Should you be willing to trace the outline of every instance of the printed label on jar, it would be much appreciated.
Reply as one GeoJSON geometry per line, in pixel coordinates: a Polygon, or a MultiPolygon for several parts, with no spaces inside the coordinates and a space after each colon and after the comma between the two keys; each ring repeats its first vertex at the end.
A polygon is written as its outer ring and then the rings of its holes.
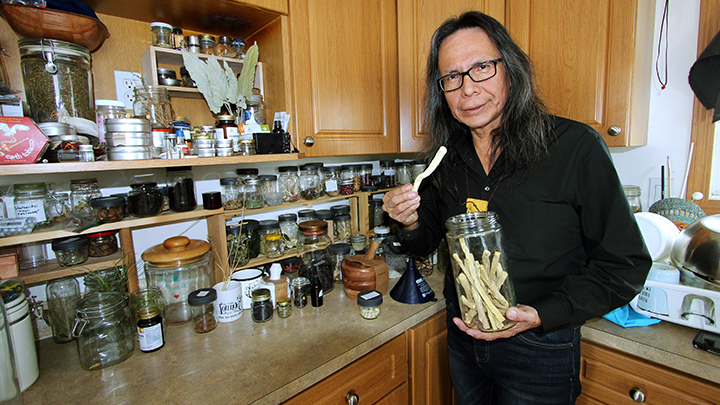
{"type": "Polygon", "coordinates": [[[215,131],[215,139],[218,140],[225,139],[225,132],[223,128],[216,128],[215,131]]]}
{"type": "Polygon", "coordinates": [[[162,322],[157,324],[149,327],[138,327],[138,331],[139,345],[141,351],[151,351],[159,348],[163,346],[164,342],[162,328],[162,322]]]}
{"type": "Polygon", "coordinates": [[[338,190],[338,184],[337,180],[333,179],[329,179],[325,181],[325,188],[327,193],[333,192],[338,190]]]}
{"type": "Polygon", "coordinates": [[[16,217],[35,217],[38,222],[45,222],[47,219],[45,212],[43,203],[39,201],[33,202],[14,204],[15,214],[16,217]]]}

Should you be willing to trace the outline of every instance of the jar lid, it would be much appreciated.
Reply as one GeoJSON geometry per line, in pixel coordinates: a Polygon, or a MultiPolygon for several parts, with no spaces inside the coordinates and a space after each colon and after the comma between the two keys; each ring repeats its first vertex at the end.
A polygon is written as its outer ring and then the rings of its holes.
{"type": "Polygon", "coordinates": [[[303,232],[312,233],[324,231],[327,229],[328,225],[325,221],[317,220],[310,220],[312,221],[307,221],[299,223],[299,229],[303,232]]]}
{"type": "Polygon", "coordinates": [[[227,225],[226,228],[226,235],[239,235],[241,228],[242,227],[238,224],[239,225],[227,225]]]}
{"type": "Polygon", "coordinates": [[[158,68],[156,69],[158,74],[169,74],[174,76],[176,74],[174,70],[173,69],[163,68],[158,68]]]}
{"type": "Polygon", "coordinates": [[[154,318],[160,314],[160,309],[156,306],[150,306],[152,307],[147,307],[139,309],[138,311],[138,315],[139,319],[144,319],[142,320],[154,318]]]}
{"type": "Polygon", "coordinates": [[[378,226],[374,228],[374,232],[375,234],[386,235],[390,233],[390,231],[389,227],[385,226],[378,226]]]}
{"type": "Polygon", "coordinates": [[[217,291],[212,288],[203,288],[191,292],[188,296],[188,304],[192,306],[198,306],[202,305],[209,304],[216,300],[217,296],[217,291]]]}
{"type": "Polygon", "coordinates": [[[264,181],[258,178],[250,178],[243,181],[248,185],[261,185],[263,182],[264,181]]]}
{"type": "Polygon", "coordinates": [[[624,193],[625,191],[626,196],[640,196],[641,194],[641,189],[639,186],[633,185],[623,185],[624,193]]]}
{"type": "Polygon", "coordinates": [[[155,182],[143,182],[141,183],[135,183],[130,185],[131,188],[134,189],[150,187],[157,187],[157,183],[155,182]]]}
{"type": "Polygon", "coordinates": [[[296,222],[297,220],[297,215],[293,213],[289,213],[287,214],[283,214],[279,215],[278,220],[280,222],[296,222]]]}
{"type": "Polygon", "coordinates": [[[266,240],[269,241],[274,241],[279,240],[281,239],[281,235],[276,233],[274,234],[270,234],[265,237],[266,240]]]}
{"type": "Polygon", "coordinates": [[[348,164],[350,165],[344,165],[342,166],[343,170],[352,170],[356,171],[361,167],[358,165],[352,165],[348,164]]]}
{"type": "Polygon", "coordinates": [[[278,171],[282,173],[289,172],[297,172],[298,170],[298,166],[280,166],[279,168],[278,166],[278,171]]]}
{"type": "Polygon", "coordinates": [[[91,207],[95,208],[116,207],[122,207],[125,203],[125,199],[121,197],[106,196],[108,197],[102,197],[90,199],[90,203],[91,207]]]}
{"type": "Polygon", "coordinates": [[[361,187],[361,191],[366,192],[373,192],[378,190],[379,189],[375,186],[367,185],[369,186],[363,186],[361,187]]]}
{"type": "Polygon", "coordinates": [[[325,209],[315,210],[316,216],[319,220],[326,220],[333,219],[334,214],[331,210],[327,209],[325,209]]]}
{"type": "Polygon", "coordinates": [[[310,282],[307,278],[303,277],[297,277],[291,281],[291,286],[295,287],[300,286],[306,286],[310,284],[310,282]]]}
{"type": "Polygon", "coordinates": [[[259,172],[257,168],[240,168],[235,170],[238,175],[253,175],[257,176],[259,172]]]}
{"type": "Polygon", "coordinates": [[[373,168],[373,164],[362,164],[359,166],[363,169],[371,169],[373,168]]]}
{"type": "Polygon", "coordinates": [[[263,220],[259,222],[259,229],[264,230],[272,229],[280,227],[279,226],[279,222],[276,220],[263,220]]]}
{"type": "Polygon", "coordinates": [[[325,166],[327,167],[323,167],[323,171],[328,172],[337,172],[342,170],[342,167],[340,166],[325,166]]]}
{"type": "Polygon", "coordinates": [[[335,221],[348,221],[351,219],[351,215],[349,214],[336,214],[334,218],[335,221]]]}
{"type": "Polygon", "coordinates": [[[76,128],[70,124],[58,122],[46,122],[37,124],[38,128],[48,137],[52,136],[65,135],[77,135],[76,128]]]}
{"type": "Polygon", "coordinates": [[[299,211],[298,212],[298,218],[307,217],[315,216],[315,210],[313,209],[304,209],[299,211]]]}
{"type": "Polygon", "coordinates": [[[351,242],[362,242],[366,241],[367,238],[366,235],[362,234],[353,234],[350,238],[351,242]]]}
{"type": "Polygon", "coordinates": [[[243,39],[235,38],[231,41],[234,43],[242,44],[246,44],[245,43],[243,39]]]}
{"type": "Polygon", "coordinates": [[[81,248],[87,246],[89,243],[88,239],[84,236],[76,236],[53,241],[51,246],[53,251],[66,251],[81,248]]]}
{"type": "Polygon", "coordinates": [[[380,305],[383,301],[382,295],[379,291],[375,290],[365,290],[358,293],[357,298],[357,302],[359,306],[366,307],[375,307],[380,305]]]}
{"type": "Polygon", "coordinates": [[[84,152],[92,152],[93,150],[93,146],[89,144],[80,144],[78,147],[79,151],[84,152]]]}
{"type": "Polygon", "coordinates": [[[90,61],[90,52],[86,47],[73,43],[65,41],[46,38],[20,38],[18,42],[21,58],[31,52],[40,52],[44,54],[49,51],[56,55],[69,56],[78,56],[84,58],[88,64],[90,61]]]}
{"type": "Polygon", "coordinates": [[[97,183],[97,178],[89,178],[87,179],[71,179],[70,184],[71,182],[71,186],[74,184],[86,184],[97,183]]]}
{"type": "Polygon", "coordinates": [[[322,162],[310,162],[312,163],[308,163],[304,166],[313,166],[317,168],[318,168],[318,170],[323,168],[324,167],[324,163],[322,162]]]}
{"type": "Polygon", "coordinates": [[[233,115],[219,115],[216,117],[217,121],[233,121],[235,120],[235,116],[233,115]]]}
{"type": "Polygon", "coordinates": [[[239,185],[238,179],[236,178],[221,178],[220,181],[220,185],[239,185]]]}
{"type": "Polygon", "coordinates": [[[215,37],[212,35],[204,34],[200,34],[202,35],[198,35],[199,38],[202,42],[202,40],[211,41],[215,42],[215,37]]]}
{"type": "Polygon", "coordinates": [[[191,166],[180,166],[176,167],[168,167],[166,168],[166,172],[176,172],[187,171],[191,171],[191,166]]]}
{"type": "Polygon", "coordinates": [[[198,36],[192,35],[190,36],[185,36],[185,41],[187,45],[199,45],[199,40],[198,36]]]}
{"type": "Polygon", "coordinates": [[[335,205],[330,207],[330,208],[335,215],[350,213],[350,206],[348,205],[335,205]]]}
{"type": "Polygon", "coordinates": [[[289,307],[290,305],[290,300],[287,298],[282,298],[276,301],[278,307],[289,307]]]}
{"type": "Polygon", "coordinates": [[[162,22],[151,22],[150,25],[151,28],[156,27],[166,28],[170,30],[172,30],[173,27],[170,24],[162,22]]]}
{"type": "Polygon", "coordinates": [[[252,301],[263,301],[269,299],[270,299],[271,295],[270,290],[265,288],[261,288],[253,291],[252,292],[252,301]]]}
{"type": "Polygon", "coordinates": [[[300,171],[302,172],[306,172],[317,171],[317,167],[315,166],[308,165],[304,165],[300,167],[300,171]]]}
{"type": "Polygon", "coordinates": [[[239,224],[242,226],[242,230],[244,233],[248,233],[259,229],[259,221],[250,219],[248,219],[243,221],[239,224]]]}
{"type": "Polygon", "coordinates": [[[232,43],[232,39],[230,37],[226,36],[219,36],[218,39],[218,43],[229,45],[232,43]]]}
{"type": "Polygon", "coordinates": [[[351,250],[351,245],[347,243],[337,243],[330,245],[330,251],[331,253],[336,255],[341,254],[349,254],[351,250]]]}
{"type": "Polygon", "coordinates": [[[13,185],[13,189],[17,191],[35,191],[39,190],[46,191],[46,184],[43,182],[37,182],[35,183],[31,183],[15,184],[13,185]]]}
{"type": "Polygon", "coordinates": [[[92,238],[108,236],[117,233],[117,231],[104,231],[106,232],[101,232],[97,233],[87,234],[87,238],[92,238]]]}
{"type": "Polygon", "coordinates": [[[145,261],[153,264],[162,266],[171,265],[175,265],[179,262],[195,259],[209,252],[210,248],[210,244],[205,241],[193,239],[183,236],[178,236],[166,239],[163,244],[159,244],[149,248],[142,253],[141,258],[145,261]]]}
{"type": "Polygon", "coordinates": [[[277,175],[260,175],[257,177],[263,181],[277,181],[277,175]]]}
{"type": "Polygon", "coordinates": [[[176,34],[181,34],[179,35],[183,34],[183,32],[182,28],[178,27],[174,27],[173,29],[173,33],[176,34]]]}
{"type": "Polygon", "coordinates": [[[393,160],[380,160],[380,165],[383,166],[390,166],[394,165],[395,161],[393,160]]]}
{"type": "Polygon", "coordinates": [[[346,180],[342,180],[340,181],[340,185],[354,185],[354,180],[350,179],[346,180]]]}

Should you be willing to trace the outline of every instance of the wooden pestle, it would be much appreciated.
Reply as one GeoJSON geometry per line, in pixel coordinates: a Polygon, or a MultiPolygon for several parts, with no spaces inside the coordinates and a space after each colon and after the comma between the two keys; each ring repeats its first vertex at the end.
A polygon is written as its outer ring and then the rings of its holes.
{"type": "Polygon", "coordinates": [[[371,240],[366,253],[364,256],[365,259],[371,260],[375,259],[375,253],[378,247],[379,247],[379,243],[377,241],[371,240]]]}

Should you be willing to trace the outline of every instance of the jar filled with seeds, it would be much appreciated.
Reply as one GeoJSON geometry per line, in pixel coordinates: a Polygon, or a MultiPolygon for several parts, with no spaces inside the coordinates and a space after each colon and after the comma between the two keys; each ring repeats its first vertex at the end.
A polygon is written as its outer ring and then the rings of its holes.
{"type": "Polygon", "coordinates": [[[218,323],[214,314],[214,302],[217,297],[217,291],[212,288],[203,288],[194,291],[189,294],[187,300],[192,312],[192,322],[195,332],[200,333],[206,333],[215,329],[218,323]]]}
{"type": "Polygon", "coordinates": [[[125,199],[117,196],[104,197],[94,198],[90,200],[90,204],[94,213],[95,218],[99,223],[116,222],[121,220],[124,218],[125,210],[125,199]]]}
{"type": "Polygon", "coordinates": [[[340,194],[343,195],[348,195],[353,194],[354,187],[354,183],[353,180],[342,180],[340,183],[340,194]]]}
{"type": "Polygon", "coordinates": [[[262,185],[262,180],[255,178],[245,180],[245,184],[243,188],[244,204],[245,208],[250,209],[258,209],[264,207],[265,203],[264,198],[261,191],[262,185]]]}
{"type": "Polygon", "coordinates": [[[372,176],[373,164],[360,164],[359,175],[362,187],[372,185],[372,176]]]}
{"type": "Polygon", "coordinates": [[[376,290],[365,290],[357,294],[357,301],[361,317],[368,320],[376,319],[380,315],[383,298],[381,293],[376,290]]]}
{"type": "Polygon", "coordinates": [[[242,208],[241,185],[237,178],[221,178],[220,183],[222,203],[225,210],[233,210],[242,208]]]}
{"type": "Polygon", "coordinates": [[[333,239],[337,242],[349,242],[352,233],[351,220],[351,214],[342,214],[334,216],[333,220],[334,222],[333,227],[335,239],[333,239]]]}
{"type": "Polygon", "coordinates": [[[299,187],[298,166],[282,166],[278,168],[279,176],[278,182],[279,184],[279,191],[283,193],[283,202],[293,202],[299,200],[299,187]]]}
{"type": "Polygon", "coordinates": [[[343,165],[343,170],[341,176],[343,180],[349,180],[353,182],[353,191],[355,192],[361,190],[361,181],[359,171],[361,166],[357,165],[343,165]]]}
{"type": "Polygon", "coordinates": [[[297,222],[297,215],[292,213],[282,214],[278,217],[279,225],[281,230],[283,243],[285,250],[297,248],[297,241],[298,237],[299,229],[297,222]]]}
{"type": "Polygon", "coordinates": [[[316,167],[307,165],[300,168],[299,185],[301,197],[306,200],[312,200],[318,198],[322,192],[319,175],[318,175],[316,167]]]}
{"type": "Polygon", "coordinates": [[[88,250],[89,240],[84,236],[79,236],[52,241],[52,249],[55,253],[58,264],[66,267],[73,266],[84,263],[88,258],[88,250]]]}
{"type": "Polygon", "coordinates": [[[332,264],[329,251],[329,247],[331,243],[330,238],[327,234],[327,222],[318,220],[316,221],[307,221],[299,224],[300,233],[298,244],[298,253],[303,261],[300,271],[300,276],[308,279],[311,283],[320,283],[324,294],[331,292],[334,287],[334,281],[332,264]]]}
{"type": "Polygon", "coordinates": [[[341,166],[329,166],[323,168],[323,176],[324,190],[326,195],[332,197],[340,195],[340,191],[341,171],[342,170],[341,166]]]}
{"type": "Polygon", "coordinates": [[[47,226],[52,223],[51,206],[47,191],[46,184],[42,182],[37,183],[15,184],[13,187],[15,195],[13,202],[15,213],[15,217],[19,218],[32,217],[35,219],[37,226],[47,226]]]}
{"type": "Polygon", "coordinates": [[[102,257],[114,254],[119,250],[118,243],[116,235],[117,231],[109,231],[97,233],[87,235],[88,243],[88,255],[91,257],[102,257]]]}
{"type": "Polygon", "coordinates": [[[79,217],[88,218],[92,218],[93,214],[93,210],[90,201],[91,199],[102,197],[102,194],[98,182],[96,178],[91,178],[89,179],[79,179],[71,180],[70,188],[71,190],[71,198],[73,209],[73,214],[79,217]]]}
{"type": "Polygon", "coordinates": [[[469,327],[486,332],[495,332],[511,328],[515,323],[505,317],[506,309],[516,304],[514,289],[508,273],[507,261],[504,253],[501,227],[494,212],[488,211],[462,214],[451,217],[446,222],[447,231],[446,235],[454,278],[463,322],[469,327]]]}

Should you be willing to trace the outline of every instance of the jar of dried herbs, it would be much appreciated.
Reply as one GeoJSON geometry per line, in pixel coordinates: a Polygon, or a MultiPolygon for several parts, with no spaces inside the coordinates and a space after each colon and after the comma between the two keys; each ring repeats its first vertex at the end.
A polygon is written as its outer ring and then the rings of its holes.
{"type": "Polygon", "coordinates": [[[74,266],[85,262],[88,258],[88,247],[89,243],[87,238],[83,236],[78,236],[52,241],[52,249],[55,253],[58,264],[65,267],[74,266]]]}
{"type": "Polygon", "coordinates": [[[233,268],[234,268],[246,265],[249,261],[249,244],[250,240],[247,236],[247,233],[241,232],[241,228],[238,224],[234,226],[226,226],[226,234],[228,258],[228,264],[233,268]]]}
{"type": "Polygon", "coordinates": [[[91,257],[102,257],[114,254],[119,250],[118,243],[116,235],[116,231],[109,231],[97,233],[87,235],[88,241],[88,255],[91,257]]]}
{"type": "Polygon", "coordinates": [[[145,182],[145,183],[131,184],[131,190],[128,195],[128,208],[131,215],[138,217],[146,217],[158,215],[163,210],[164,202],[164,197],[156,182],[145,182]]]}
{"type": "Polygon", "coordinates": [[[333,221],[334,221],[333,228],[335,240],[337,242],[349,242],[352,233],[351,220],[351,214],[342,214],[334,216],[333,221]]]}
{"type": "Polygon", "coordinates": [[[336,243],[330,246],[330,253],[332,254],[333,276],[335,283],[342,283],[342,261],[346,258],[351,255],[352,252],[350,244],[346,243],[336,243]]]}
{"type": "Polygon", "coordinates": [[[282,166],[278,168],[279,176],[278,182],[279,184],[279,191],[283,193],[283,202],[293,202],[299,200],[299,187],[298,166],[282,166]]]}
{"type": "Polygon", "coordinates": [[[261,243],[261,238],[259,228],[259,221],[250,219],[240,222],[241,232],[244,237],[249,240],[248,245],[248,255],[249,259],[253,259],[257,257],[260,253],[261,243]]]}
{"type": "Polygon", "coordinates": [[[264,198],[261,191],[262,185],[262,180],[256,178],[254,179],[249,179],[245,180],[245,184],[243,188],[244,204],[245,208],[250,209],[256,209],[263,208],[265,204],[264,198]]]}
{"type": "Polygon", "coordinates": [[[263,220],[259,222],[260,249],[260,253],[266,254],[266,245],[268,236],[273,235],[281,236],[281,233],[279,225],[279,221],[275,220],[263,220]]]}
{"type": "Polygon", "coordinates": [[[312,200],[318,198],[322,190],[318,173],[315,166],[305,165],[300,168],[300,178],[299,176],[300,193],[301,197],[306,200],[312,200]]]}
{"type": "Polygon", "coordinates": [[[115,222],[122,220],[125,214],[125,199],[118,196],[109,196],[105,197],[94,198],[89,201],[94,214],[95,219],[100,223],[115,222]]]}
{"type": "Polygon", "coordinates": [[[242,203],[241,194],[242,186],[237,178],[221,178],[220,181],[222,203],[225,210],[233,210],[242,208],[242,203]]]}
{"type": "Polygon", "coordinates": [[[102,194],[98,182],[96,178],[92,178],[88,179],[79,179],[71,180],[70,188],[71,190],[71,198],[73,209],[73,214],[79,217],[91,218],[93,215],[93,210],[90,201],[91,199],[102,197],[102,194]]]}
{"type": "Polygon", "coordinates": [[[283,243],[285,250],[290,249],[296,248],[299,229],[297,222],[297,215],[292,213],[287,214],[282,214],[278,217],[279,225],[281,230],[283,243]]]}
{"type": "Polygon", "coordinates": [[[341,166],[329,166],[323,168],[323,178],[325,194],[332,197],[340,195],[340,186],[339,186],[341,179],[341,166]]]}

